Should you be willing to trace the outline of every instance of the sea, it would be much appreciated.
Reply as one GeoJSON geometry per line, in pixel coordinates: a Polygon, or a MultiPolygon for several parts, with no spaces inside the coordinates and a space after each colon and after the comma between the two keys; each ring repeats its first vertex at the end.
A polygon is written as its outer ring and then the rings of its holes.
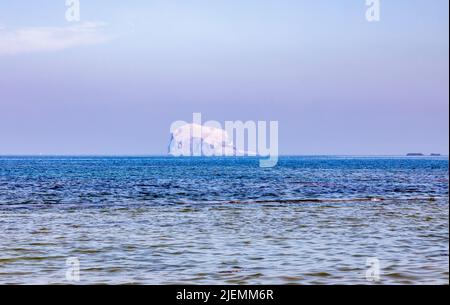
{"type": "Polygon", "coordinates": [[[259,158],[251,157],[198,158],[194,157],[80,157],[0,156],[0,284],[301,284],[360,284],[364,285],[397,284],[449,284],[449,157],[416,157],[282,156],[274,168],[259,168],[259,158]]]}

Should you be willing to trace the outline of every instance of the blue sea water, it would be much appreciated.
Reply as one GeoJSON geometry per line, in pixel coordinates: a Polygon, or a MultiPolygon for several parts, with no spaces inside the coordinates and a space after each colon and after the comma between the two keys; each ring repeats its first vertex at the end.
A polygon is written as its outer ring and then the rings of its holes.
{"type": "Polygon", "coordinates": [[[281,157],[275,168],[259,168],[259,158],[96,157],[0,157],[0,283],[33,284],[51,284],[70,283],[65,276],[67,258],[77,258],[80,263],[80,283],[134,284],[363,284],[367,283],[396,284],[449,284],[448,157],[281,157]],[[380,280],[373,282],[366,274],[374,257],[380,265],[380,280]]]}

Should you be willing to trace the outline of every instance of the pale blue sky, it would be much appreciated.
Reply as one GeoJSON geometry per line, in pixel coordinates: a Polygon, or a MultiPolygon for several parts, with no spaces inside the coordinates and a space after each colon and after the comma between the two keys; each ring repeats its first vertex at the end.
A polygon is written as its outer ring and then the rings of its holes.
{"type": "Polygon", "coordinates": [[[191,121],[192,112],[201,112],[206,120],[278,120],[280,128],[280,154],[401,154],[418,151],[448,153],[449,102],[448,72],[448,0],[382,0],[381,21],[373,24],[365,21],[365,0],[219,0],[209,1],[183,0],[139,1],[81,0],[81,22],[72,24],[65,21],[65,0],[15,1],[0,0],[0,154],[165,154],[167,149],[170,123],[177,120],[191,121]]]}

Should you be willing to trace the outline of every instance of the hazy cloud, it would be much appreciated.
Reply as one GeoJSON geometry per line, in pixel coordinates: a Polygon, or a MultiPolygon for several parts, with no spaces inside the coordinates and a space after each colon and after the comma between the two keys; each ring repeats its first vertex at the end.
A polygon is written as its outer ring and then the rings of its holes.
{"type": "Polygon", "coordinates": [[[93,22],[86,22],[75,25],[64,27],[25,27],[11,30],[0,26],[0,55],[11,55],[23,53],[60,51],[69,48],[86,45],[91,45],[106,42],[112,38],[104,32],[106,24],[93,22]]]}

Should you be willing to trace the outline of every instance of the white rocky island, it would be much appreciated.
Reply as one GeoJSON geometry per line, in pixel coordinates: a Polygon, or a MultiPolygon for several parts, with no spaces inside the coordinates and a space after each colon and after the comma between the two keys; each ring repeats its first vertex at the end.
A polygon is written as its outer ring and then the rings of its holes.
{"type": "Polygon", "coordinates": [[[258,156],[264,158],[259,160],[260,167],[275,167],[278,161],[278,122],[274,121],[270,121],[270,144],[268,147],[267,136],[267,126],[266,122],[262,121],[255,122],[251,121],[244,122],[240,121],[225,121],[225,130],[220,123],[216,121],[209,121],[205,124],[201,124],[201,114],[194,113],[193,119],[194,123],[187,123],[184,121],[176,121],[171,125],[170,132],[169,155],[178,157],[183,156],[187,157],[192,156],[198,157],[202,156],[209,157],[216,156],[218,157],[223,156],[227,157],[232,156],[258,156]]]}
{"type": "Polygon", "coordinates": [[[169,154],[175,156],[235,156],[237,151],[229,137],[227,132],[222,129],[195,124],[187,124],[174,130],[171,134],[171,138],[169,146],[169,154]]]}

